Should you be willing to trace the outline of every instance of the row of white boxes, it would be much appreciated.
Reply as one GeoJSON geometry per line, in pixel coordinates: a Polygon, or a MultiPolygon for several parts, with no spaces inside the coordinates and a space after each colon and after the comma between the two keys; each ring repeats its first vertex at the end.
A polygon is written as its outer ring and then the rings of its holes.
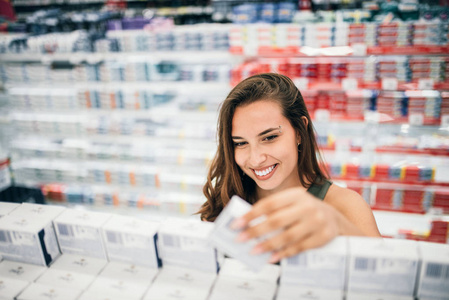
{"type": "Polygon", "coordinates": [[[403,240],[356,237],[338,237],[324,247],[303,252],[295,256],[282,260],[280,266],[267,264],[258,272],[252,271],[243,264],[230,258],[226,258],[208,242],[215,224],[194,219],[180,219],[168,218],[157,222],[110,214],[71,209],[57,206],[30,204],[15,204],[0,202],[0,252],[4,260],[0,265],[0,287],[3,286],[1,299],[35,300],[48,299],[58,300],[83,299],[196,299],[272,299],[276,296],[278,300],[303,299],[392,299],[449,299],[449,245],[403,240]]]}

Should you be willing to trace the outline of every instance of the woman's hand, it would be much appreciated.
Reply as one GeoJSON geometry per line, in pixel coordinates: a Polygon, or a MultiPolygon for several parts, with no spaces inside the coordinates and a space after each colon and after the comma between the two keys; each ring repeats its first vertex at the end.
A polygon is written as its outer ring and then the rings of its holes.
{"type": "Polygon", "coordinates": [[[253,254],[257,254],[274,251],[270,261],[271,263],[276,262],[285,257],[292,256],[304,250],[321,246],[330,241],[341,233],[341,218],[345,218],[334,207],[316,198],[303,189],[297,188],[293,188],[275,194],[261,200],[254,204],[252,210],[234,222],[233,225],[234,229],[248,227],[239,236],[237,240],[241,242],[254,238],[260,237],[272,233],[271,237],[255,246],[252,251],[253,254]],[[266,216],[265,220],[253,226],[249,226],[250,222],[261,216],[266,216]]]}

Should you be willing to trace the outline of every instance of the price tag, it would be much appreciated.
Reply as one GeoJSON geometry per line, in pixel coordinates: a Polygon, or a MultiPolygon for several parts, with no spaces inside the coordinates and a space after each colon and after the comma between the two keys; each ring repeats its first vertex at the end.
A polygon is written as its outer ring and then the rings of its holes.
{"type": "Polygon", "coordinates": [[[353,55],[356,56],[366,56],[367,52],[367,45],[363,43],[352,44],[353,55]]]}
{"type": "Polygon", "coordinates": [[[300,91],[303,90],[308,89],[309,83],[309,79],[305,77],[300,77],[302,78],[298,78],[294,79],[294,83],[296,86],[300,91]]]}
{"type": "Polygon", "coordinates": [[[383,78],[382,81],[382,89],[385,90],[397,90],[398,86],[398,80],[395,78],[383,78]]]}
{"type": "Polygon", "coordinates": [[[449,127],[449,114],[445,114],[441,116],[441,126],[444,127],[449,127]]]}
{"type": "Polygon", "coordinates": [[[329,110],[323,109],[317,109],[315,112],[314,117],[315,115],[315,121],[322,122],[326,122],[330,120],[330,114],[329,110]]]}
{"type": "Polygon", "coordinates": [[[409,115],[409,124],[411,125],[415,125],[420,126],[424,124],[424,114],[414,113],[409,115]]]}
{"type": "Polygon", "coordinates": [[[434,80],[429,78],[430,79],[419,79],[418,84],[418,89],[423,90],[433,90],[434,88],[434,80]]]}
{"type": "Polygon", "coordinates": [[[358,88],[358,81],[354,78],[344,78],[342,81],[342,89],[346,91],[357,90],[358,88]]]}

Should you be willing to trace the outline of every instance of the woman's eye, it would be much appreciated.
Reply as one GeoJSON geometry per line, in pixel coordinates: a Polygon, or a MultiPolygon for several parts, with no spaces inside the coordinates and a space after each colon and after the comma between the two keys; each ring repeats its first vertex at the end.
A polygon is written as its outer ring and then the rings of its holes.
{"type": "Polygon", "coordinates": [[[269,136],[265,138],[264,137],[264,141],[271,141],[277,138],[279,136],[277,135],[272,135],[270,136],[269,136]]]}
{"type": "Polygon", "coordinates": [[[234,142],[234,146],[236,147],[240,147],[246,145],[246,142],[234,142]]]}

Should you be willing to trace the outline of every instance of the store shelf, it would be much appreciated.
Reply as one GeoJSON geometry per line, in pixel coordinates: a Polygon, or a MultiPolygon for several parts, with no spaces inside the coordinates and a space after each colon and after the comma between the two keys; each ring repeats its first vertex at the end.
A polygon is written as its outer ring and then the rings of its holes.
{"type": "Polygon", "coordinates": [[[191,63],[208,62],[227,62],[237,59],[232,54],[227,51],[186,51],[166,51],[162,52],[158,51],[152,52],[119,52],[99,53],[95,52],[91,53],[82,52],[68,53],[64,53],[42,54],[38,53],[8,54],[2,54],[2,62],[35,62],[50,63],[54,61],[67,61],[75,64],[85,61],[89,63],[95,63],[106,60],[118,60],[122,61],[145,60],[151,61],[172,60],[191,63]]]}

